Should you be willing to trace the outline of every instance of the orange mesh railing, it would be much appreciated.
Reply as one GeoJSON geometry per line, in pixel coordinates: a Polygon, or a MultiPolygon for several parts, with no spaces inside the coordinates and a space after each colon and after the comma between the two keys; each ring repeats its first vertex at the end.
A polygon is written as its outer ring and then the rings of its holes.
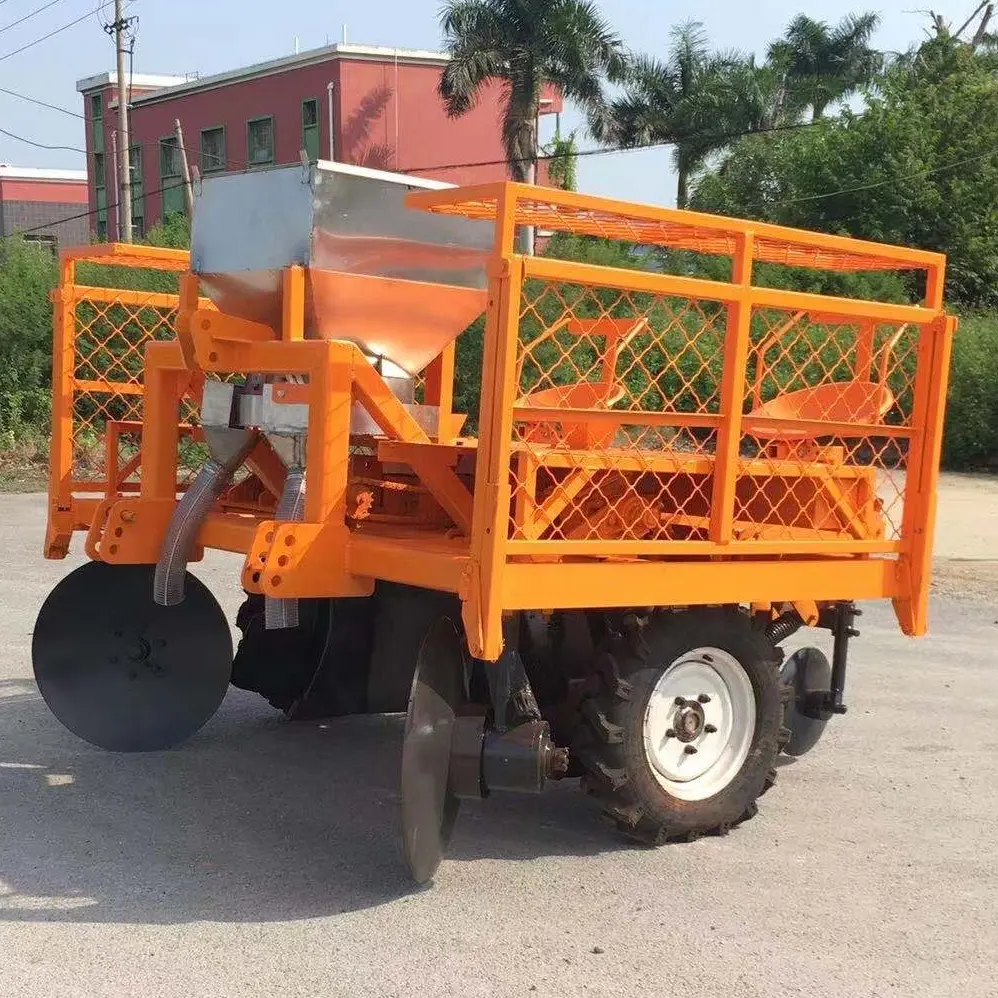
{"type": "Polygon", "coordinates": [[[554,189],[510,184],[490,184],[410,194],[407,202],[410,206],[474,219],[491,220],[501,216],[500,201],[516,199],[516,224],[659,247],[734,257],[738,251],[738,237],[751,229],[754,236],[752,260],[837,271],[889,270],[943,268],[944,256],[935,253],[696,212],[642,205],[554,189]]]}
{"type": "MultiPolygon", "coordinates": [[[[187,252],[150,247],[112,245],[72,249],[61,254],[61,285],[54,294],[55,324],[53,379],[52,500],[67,509],[74,495],[133,492],[138,490],[139,449],[143,411],[143,369],[145,345],[154,340],[172,340],[179,299],[176,287],[177,276],[188,268],[187,252]]],[[[181,421],[188,428],[196,420],[196,408],[189,399],[181,400],[181,421]]],[[[182,434],[182,449],[194,446],[187,433],[182,434]]],[[[195,468],[196,460],[180,463],[195,468]]]]}
{"type": "Polygon", "coordinates": [[[509,466],[508,504],[500,487],[493,530],[485,498],[475,492],[482,560],[588,556],[610,558],[740,555],[897,555],[924,542],[925,494],[935,481],[935,467],[925,466],[926,431],[939,414],[929,411],[930,385],[939,372],[934,343],[953,328],[940,307],[944,259],[937,254],[740,221],[509,184],[410,195],[412,206],[497,222],[495,273],[485,362],[509,372],[507,384],[484,379],[480,452],[509,466]],[[566,232],[732,256],[732,279],[724,282],[518,256],[513,249],[514,228],[528,224],[566,232]],[[842,270],[924,270],[927,304],[916,307],[754,287],[751,268],[758,261],[842,270]]]}

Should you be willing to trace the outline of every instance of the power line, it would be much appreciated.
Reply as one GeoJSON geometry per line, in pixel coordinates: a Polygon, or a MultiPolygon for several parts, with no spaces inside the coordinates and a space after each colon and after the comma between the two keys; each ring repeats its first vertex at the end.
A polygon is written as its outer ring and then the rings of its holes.
{"type": "MultiPolygon", "coordinates": [[[[70,222],[88,218],[98,215],[102,211],[120,207],[120,200],[97,210],[90,210],[27,229],[14,230],[13,235],[27,235],[52,228],[70,222]]],[[[180,189],[183,185],[183,181],[177,177],[177,183],[167,184],[154,190],[144,193],[144,196],[154,196],[170,190],[180,189]]]]}
{"type": "Polygon", "coordinates": [[[0,27],[0,34],[23,23],[64,0],[49,0],[49,2],[14,21],[0,27]]]}
{"type": "Polygon", "coordinates": [[[747,206],[748,210],[765,207],[780,207],[793,204],[816,201],[874,189],[940,173],[985,160],[998,154],[998,149],[993,149],[986,152],[936,167],[925,169],[901,176],[895,176],[867,184],[809,195],[804,195],[775,202],[759,202],[747,206]]]}
{"type": "Polygon", "coordinates": [[[85,154],[85,150],[81,149],[77,147],[61,145],[51,145],[38,142],[0,128],[0,134],[21,142],[41,149],[63,151],[71,151],[85,154]]]}
{"type": "Polygon", "coordinates": [[[96,14],[110,4],[114,0],[105,0],[96,8],[91,10],[72,21],[57,28],[38,38],[4,54],[0,55],[0,62],[19,54],[71,28],[96,14]]]}
{"type": "MultiPolygon", "coordinates": [[[[16,92],[0,86],[0,92],[7,95],[44,108],[55,111],[77,118],[81,120],[85,120],[85,116],[69,109],[48,103],[39,99],[16,92]]],[[[0,0],[1,4],[5,0],[0,0]]]]}
{"type": "MultiPolygon", "coordinates": [[[[549,162],[567,158],[576,158],[638,151],[676,145],[688,140],[704,138],[703,132],[692,132],[672,139],[646,143],[598,147],[537,156],[536,162],[549,162]]],[[[753,129],[741,129],[708,136],[719,143],[744,137],[805,129],[828,123],[826,118],[753,129]]],[[[528,163],[535,161],[528,156],[510,159],[506,158],[487,161],[474,161],[413,167],[408,167],[399,171],[406,173],[418,173],[442,170],[505,165],[515,162],[528,163]]],[[[863,115],[854,115],[857,119],[863,115]]]]}
{"type": "MultiPolygon", "coordinates": [[[[817,200],[872,189],[953,169],[992,157],[998,153],[996,149],[954,162],[901,177],[893,177],[869,184],[790,199],[772,204],[760,203],[748,207],[777,207],[798,202],[817,200]]],[[[569,156],[584,156],[607,155],[673,145],[678,141],[698,136],[691,134],[669,142],[650,143],[634,146],[616,146],[587,149],[539,158],[549,161],[569,156]]],[[[822,123],[818,121],[809,121],[752,130],[741,130],[718,134],[715,138],[724,140],[769,133],[804,129],[822,123]]],[[[477,161],[460,164],[440,164],[431,167],[411,168],[404,171],[410,173],[432,170],[454,169],[493,165],[505,165],[510,161],[504,160],[477,161]]],[[[56,225],[96,215],[96,211],[89,211],[50,223],[56,225]]],[[[177,182],[146,193],[146,197],[181,187],[184,183],[178,178],[177,182]]],[[[227,161],[226,167],[247,167],[246,163],[227,161]]],[[[160,142],[152,141],[135,144],[141,146],[152,146],[159,148],[160,142]]],[[[29,234],[49,226],[40,226],[35,229],[21,230],[29,234]]],[[[119,202],[106,207],[118,208],[119,202]]]]}

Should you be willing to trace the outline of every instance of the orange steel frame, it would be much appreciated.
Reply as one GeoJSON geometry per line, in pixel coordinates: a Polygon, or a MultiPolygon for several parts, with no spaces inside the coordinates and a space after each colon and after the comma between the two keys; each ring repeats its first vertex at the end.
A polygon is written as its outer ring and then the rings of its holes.
{"type": "MultiPolygon", "coordinates": [[[[471,654],[494,661],[502,650],[502,614],[515,610],[739,603],[767,607],[789,602],[806,608],[825,601],[891,598],[904,633],[925,632],[938,471],[950,352],[956,321],[942,310],[944,258],[937,254],[507,183],[409,195],[410,207],[495,220],[495,242],[490,264],[478,443],[455,438],[462,419],[452,412],[453,344],[425,372],[425,402],[441,407],[438,431],[427,435],[353,343],[305,339],[305,271],[293,266],[284,273],[282,327],[272,328],[220,313],[200,297],[185,253],[129,247],[91,248],[63,253],[61,286],[54,294],[53,434],[47,557],[64,557],[73,531],[87,530],[87,553],[110,563],[155,562],[177,498],[181,398],[197,398],[204,378],[235,374],[303,375],[302,384],[283,384],[284,402],[308,402],[307,493],[304,522],[276,523],[271,511],[284,468],[263,441],[248,463],[271,500],[257,509],[220,505],[202,526],[200,545],[244,553],[242,584],[249,591],[279,597],[366,597],[377,578],[459,594],[471,654]],[[509,530],[512,466],[526,459],[515,441],[514,421],[622,422],[620,412],[518,406],[517,363],[521,294],[531,279],[709,300],[727,309],[719,413],[695,415],[628,412],[626,423],[698,426],[716,432],[705,539],[635,540],[546,540],[509,530]],[[867,432],[909,440],[903,521],[897,541],[853,534],[802,541],[743,537],[735,514],[738,477],[751,473],[738,451],[742,434],[780,421],[744,415],[752,309],[757,306],[846,316],[861,322],[911,323],[920,326],[911,425],[862,427],[867,432]],[[88,484],[73,479],[76,306],[81,300],[149,304],[150,294],[77,286],[75,264],[83,260],[181,273],[174,341],[149,342],[145,349],[139,493],[126,492],[109,463],[108,481],[88,484]],[[522,256],[513,251],[516,227],[525,223],[728,254],[733,261],[731,281],[721,282],[522,256]],[[378,461],[406,465],[417,485],[434,499],[453,526],[434,530],[417,523],[352,520],[350,407],[357,401],[365,407],[385,435],[373,443],[378,461]],[[927,272],[925,303],[903,306],[755,287],[752,266],[758,260],[844,269],[909,267],[927,272]],[[473,460],[473,480],[457,471],[461,454],[473,460]]],[[[592,475],[600,456],[562,449],[543,460],[592,475]]],[[[829,435],[846,429],[829,423],[829,435]]]]}

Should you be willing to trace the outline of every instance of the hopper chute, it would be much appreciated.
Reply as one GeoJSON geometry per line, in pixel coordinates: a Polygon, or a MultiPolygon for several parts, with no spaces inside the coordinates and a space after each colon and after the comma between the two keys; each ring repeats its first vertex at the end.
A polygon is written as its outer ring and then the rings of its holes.
{"type": "Polygon", "coordinates": [[[373,357],[383,358],[415,376],[486,309],[486,259],[493,242],[493,223],[435,216],[405,208],[404,199],[410,190],[448,186],[422,179],[321,161],[307,169],[300,165],[212,177],[203,181],[194,216],[193,267],[201,279],[203,291],[224,313],[278,326],[281,314],[282,270],[292,264],[306,267],[306,336],[317,338],[352,340],[373,357]]]}

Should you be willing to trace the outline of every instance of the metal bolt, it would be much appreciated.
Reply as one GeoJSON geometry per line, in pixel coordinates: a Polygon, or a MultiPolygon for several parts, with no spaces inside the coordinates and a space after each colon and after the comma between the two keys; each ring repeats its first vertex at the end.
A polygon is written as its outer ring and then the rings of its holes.
{"type": "Polygon", "coordinates": [[[692,745],[686,745],[684,749],[684,753],[688,755],[692,755],[697,753],[698,749],[692,745]]]}
{"type": "Polygon", "coordinates": [[[706,694],[700,694],[697,699],[699,703],[704,704],[709,703],[711,698],[706,694]]]}
{"type": "Polygon", "coordinates": [[[672,728],[668,728],[665,734],[666,738],[676,737],[676,731],[672,728]]]}
{"type": "Polygon", "coordinates": [[[686,699],[680,696],[677,696],[674,701],[675,705],[679,707],[682,707],[686,705],[686,699]]]}
{"type": "Polygon", "coordinates": [[[717,727],[710,723],[704,725],[703,731],[708,734],[715,733],[717,732],[717,727]]]}

